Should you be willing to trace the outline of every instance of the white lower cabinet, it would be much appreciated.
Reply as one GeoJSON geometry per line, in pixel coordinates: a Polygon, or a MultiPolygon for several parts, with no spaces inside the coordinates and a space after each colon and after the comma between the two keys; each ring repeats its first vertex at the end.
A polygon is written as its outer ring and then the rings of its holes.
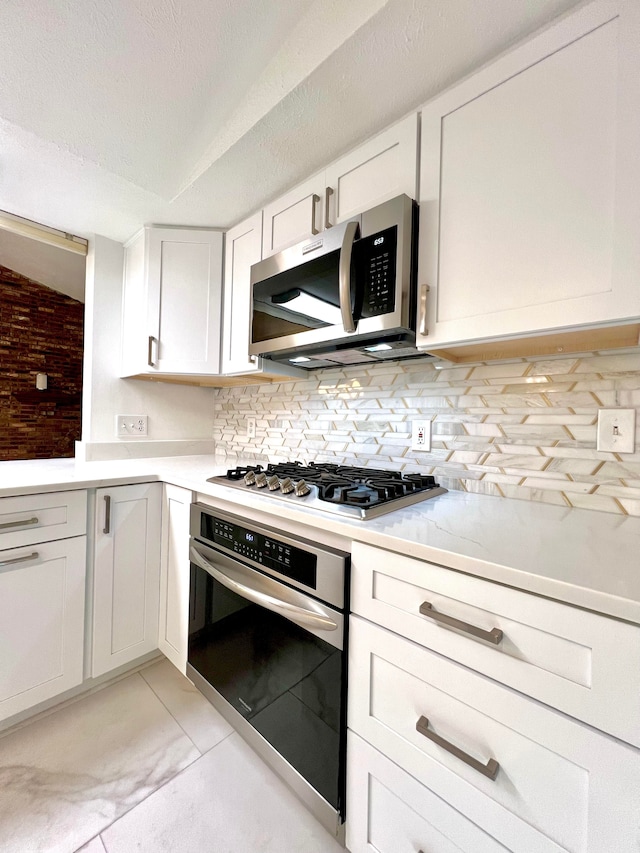
{"type": "Polygon", "coordinates": [[[160,587],[159,648],[165,655],[184,675],[186,671],[189,611],[189,589],[190,571],[189,546],[190,507],[193,495],[191,491],[171,485],[165,485],[163,497],[160,587]]]}
{"type": "MultiPolygon", "coordinates": [[[[350,676],[349,728],[389,758],[422,785],[513,853],[596,853],[640,850],[640,756],[639,751],[387,630],[352,615],[351,620],[349,668],[350,676]]],[[[472,853],[477,849],[473,844],[459,848],[472,853]]],[[[434,843],[433,852],[450,849],[434,843]]],[[[352,827],[352,835],[364,830],[352,827]]]]}
{"type": "Polygon", "coordinates": [[[0,719],[5,719],[53,697],[80,684],[83,680],[86,550],[86,535],[68,539],[36,544],[0,551],[0,719]]]}
{"type": "Polygon", "coordinates": [[[348,815],[347,830],[347,849],[353,853],[459,853],[466,850],[475,853],[506,853],[507,849],[354,733],[350,731],[348,735],[348,767],[347,790],[348,815]]]}
{"type": "Polygon", "coordinates": [[[93,646],[91,676],[97,677],[158,648],[158,628],[162,483],[130,485],[96,490],[94,553],[93,625],[93,646]]]}

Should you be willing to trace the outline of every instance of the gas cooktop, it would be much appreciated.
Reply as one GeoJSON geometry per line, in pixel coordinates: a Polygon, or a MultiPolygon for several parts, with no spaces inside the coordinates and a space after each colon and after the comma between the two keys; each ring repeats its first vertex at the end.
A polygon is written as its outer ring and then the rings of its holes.
{"type": "Polygon", "coordinates": [[[435,480],[433,476],[421,474],[405,474],[401,472],[324,463],[311,463],[307,465],[296,461],[252,466],[241,466],[228,470],[226,475],[211,477],[208,481],[235,488],[259,491],[272,498],[288,501],[353,518],[368,519],[447,492],[435,480]]]}

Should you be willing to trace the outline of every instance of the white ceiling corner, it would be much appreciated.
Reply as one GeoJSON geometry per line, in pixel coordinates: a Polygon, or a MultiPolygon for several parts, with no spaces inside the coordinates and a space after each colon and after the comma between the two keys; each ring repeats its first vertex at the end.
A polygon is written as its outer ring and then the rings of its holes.
{"type": "Polygon", "coordinates": [[[85,237],[94,232],[123,242],[145,222],[227,227],[372,133],[395,120],[574,4],[577,0],[349,0],[128,0],[3,0],[0,11],[0,208],[85,237]]]}

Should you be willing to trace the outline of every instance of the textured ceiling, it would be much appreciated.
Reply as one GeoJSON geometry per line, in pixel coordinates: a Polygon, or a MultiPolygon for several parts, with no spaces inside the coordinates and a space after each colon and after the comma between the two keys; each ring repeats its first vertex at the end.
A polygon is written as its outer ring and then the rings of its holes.
{"type": "Polygon", "coordinates": [[[24,0],[2,0],[0,16],[0,208],[84,236],[94,232],[124,241],[146,222],[227,227],[352,146],[401,116],[575,4],[577,0],[277,0],[24,0]]]}

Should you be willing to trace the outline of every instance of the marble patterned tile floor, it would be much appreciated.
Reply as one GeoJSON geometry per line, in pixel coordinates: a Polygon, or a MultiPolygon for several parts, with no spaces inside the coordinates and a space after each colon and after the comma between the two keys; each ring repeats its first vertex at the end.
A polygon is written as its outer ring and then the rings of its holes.
{"type": "Polygon", "coordinates": [[[345,853],[305,809],[279,778],[262,762],[200,694],[168,661],[163,660],[0,737],[0,852],[5,853],[164,853],[345,853]]]}

